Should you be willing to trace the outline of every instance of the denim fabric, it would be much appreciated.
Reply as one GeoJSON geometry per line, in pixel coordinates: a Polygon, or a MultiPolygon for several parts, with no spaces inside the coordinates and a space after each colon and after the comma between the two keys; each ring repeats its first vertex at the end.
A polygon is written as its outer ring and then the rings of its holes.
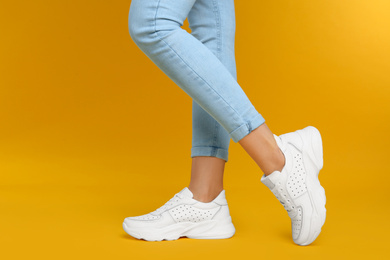
{"type": "Polygon", "coordinates": [[[191,157],[200,156],[214,156],[228,161],[228,151],[230,138],[236,143],[266,121],[256,110],[238,83],[236,73],[234,49],[235,23],[234,0],[132,0],[129,13],[128,22],[130,36],[138,47],[174,82],[193,99],[192,115],[193,131],[191,157]],[[187,16],[191,30],[191,34],[181,28],[187,16]]]}

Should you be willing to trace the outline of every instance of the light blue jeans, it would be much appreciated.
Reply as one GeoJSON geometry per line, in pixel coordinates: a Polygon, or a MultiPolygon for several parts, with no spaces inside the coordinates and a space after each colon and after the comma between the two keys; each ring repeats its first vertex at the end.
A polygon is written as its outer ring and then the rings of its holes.
{"type": "Polygon", "coordinates": [[[211,156],[224,159],[227,163],[230,138],[236,143],[266,121],[256,110],[240,86],[237,81],[234,46],[235,36],[235,15],[234,0],[132,0],[128,18],[129,33],[136,45],[174,82],[192,98],[192,140],[191,157],[200,156],[211,156]],[[187,16],[191,33],[181,28],[187,16]]]}

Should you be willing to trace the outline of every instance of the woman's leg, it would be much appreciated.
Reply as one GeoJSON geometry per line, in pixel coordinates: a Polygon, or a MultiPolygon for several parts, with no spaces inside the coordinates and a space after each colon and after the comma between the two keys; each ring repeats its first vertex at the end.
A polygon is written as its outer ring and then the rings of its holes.
{"type": "Polygon", "coordinates": [[[264,123],[264,119],[256,110],[233,76],[215,55],[200,41],[180,27],[196,1],[192,0],[181,1],[171,0],[132,0],[129,17],[129,31],[132,38],[142,51],[165,73],[183,90],[217,121],[226,129],[233,141],[237,142],[257,127],[264,123]]]}
{"type": "Polygon", "coordinates": [[[269,153],[278,157],[273,160],[281,163],[277,170],[282,168],[284,159],[277,146],[271,132],[264,124],[265,120],[256,110],[233,76],[215,55],[200,41],[180,27],[195,3],[195,0],[180,1],[170,0],[132,0],[129,16],[129,31],[132,38],[142,51],[183,90],[189,95],[227,131],[234,142],[238,142],[242,139],[249,138],[250,142],[244,140],[240,143],[249,154],[260,166],[265,174],[270,174],[275,164],[273,162],[268,168],[269,153]],[[249,134],[255,129],[257,129],[254,136],[250,138],[249,134]],[[257,138],[260,134],[263,138],[257,138]]]}
{"type": "MultiPolygon", "coordinates": [[[[228,151],[230,143],[230,137],[228,132],[208,113],[193,99],[192,106],[192,144],[191,155],[192,159],[191,176],[191,180],[188,187],[193,193],[195,199],[205,202],[212,201],[223,189],[223,177],[225,164],[228,160],[228,151]]],[[[189,26],[191,30],[191,34],[213,52],[234,78],[237,79],[236,72],[236,66],[234,49],[235,37],[235,19],[234,0],[213,1],[207,0],[197,0],[188,15],[189,26]]]]}
{"type": "Polygon", "coordinates": [[[191,175],[191,179],[190,183],[188,187],[193,194],[193,198],[199,201],[204,202],[209,202],[215,199],[222,190],[224,190],[223,185],[223,177],[225,165],[225,160],[216,157],[206,156],[197,156],[192,159],[191,175]]]}
{"type": "MultiPolygon", "coordinates": [[[[275,195],[286,209],[291,220],[292,234],[294,242],[301,245],[307,245],[314,241],[321,231],[326,215],[325,203],[326,201],[325,192],[318,179],[318,175],[323,166],[322,141],[319,131],[312,126],[276,137],[268,128],[263,118],[255,109],[235,79],[217,57],[200,41],[180,27],[197,0],[178,1],[174,0],[132,0],[129,16],[129,29],[131,37],[150,59],[189,95],[227,131],[234,142],[239,142],[265,173],[261,180],[275,195]]],[[[175,239],[183,235],[194,238],[229,238],[235,233],[223,190],[216,199],[209,203],[193,202],[192,192],[185,188],[160,208],[144,216],[126,218],[123,224],[125,231],[138,238],[149,237],[150,240],[175,239]],[[181,229],[174,235],[164,232],[174,227],[180,228],[182,222],[192,225],[198,222],[212,220],[204,223],[213,224],[208,232],[204,232],[203,222],[190,232],[181,229]],[[163,233],[156,236],[155,232],[162,225],[167,225],[163,233]],[[200,208],[193,208],[191,204],[197,204],[200,208]],[[171,217],[164,218],[162,214],[171,217]]],[[[215,3],[223,0],[209,0],[215,3]]]]}

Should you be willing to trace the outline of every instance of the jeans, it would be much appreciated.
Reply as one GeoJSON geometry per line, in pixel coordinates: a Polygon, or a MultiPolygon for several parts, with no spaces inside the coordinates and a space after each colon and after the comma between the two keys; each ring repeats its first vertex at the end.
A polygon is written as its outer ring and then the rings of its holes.
{"type": "Polygon", "coordinates": [[[236,143],[266,121],[256,110],[240,86],[237,81],[234,47],[235,33],[235,17],[234,0],[132,0],[128,18],[129,33],[135,43],[167,76],[192,98],[192,140],[191,157],[200,156],[211,156],[223,159],[227,162],[230,138],[236,143]],[[187,16],[191,33],[181,28],[187,16]]]}

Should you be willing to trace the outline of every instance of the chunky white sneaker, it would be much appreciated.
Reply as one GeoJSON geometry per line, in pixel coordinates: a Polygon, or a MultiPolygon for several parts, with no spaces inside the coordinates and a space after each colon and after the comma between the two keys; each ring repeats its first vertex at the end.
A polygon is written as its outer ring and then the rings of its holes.
{"type": "Polygon", "coordinates": [[[195,200],[191,191],[186,187],[178,193],[161,207],[154,211],[144,215],[133,217],[128,217],[124,219],[123,226],[124,230],[130,235],[138,239],[142,239],[150,241],[175,240],[181,237],[186,237],[196,239],[220,239],[229,238],[233,236],[235,232],[235,228],[232,222],[229,210],[225,196],[225,190],[222,191],[213,201],[206,203],[195,200]]]}
{"type": "Polygon", "coordinates": [[[309,126],[304,129],[278,136],[274,135],[279,147],[285,155],[285,165],[281,172],[276,171],[267,176],[263,175],[261,180],[273,193],[286,209],[291,220],[293,241],[297,244],[302,245],[308,245],[314,241],[320,233],[326,217],[325,202],[326,204],[325,190],[320,184],[318,177],[319,172],[323,166],[323,156],[322,139],[318,130],[315,127],[309,126]]]}

